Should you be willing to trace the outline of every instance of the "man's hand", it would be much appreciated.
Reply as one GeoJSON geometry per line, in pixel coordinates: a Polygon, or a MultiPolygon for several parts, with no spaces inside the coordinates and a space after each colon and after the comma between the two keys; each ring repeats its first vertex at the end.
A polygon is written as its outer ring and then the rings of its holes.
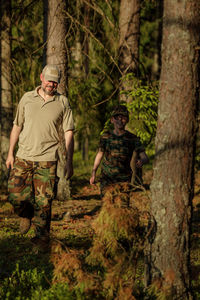
{"type": "Polygon", "coordinates": [[[136,167],[138,168],[142,168],[143,165],[149,162],[149,159],[146,153],[144,151],[139,153],[139,157],[140,158],[136,159],[136,167]]]}
{"type": "Polygon", "coordinates": [[[14,158],[14,149],[19,137],[21,130],[21,126],[18,126],[14,124],[12,130],[11,129],[10,140],[10,144],[7,158],[6,163],[7,168],[10,169],[10,168],[13,169],[15,159],[14,158]]]}
{"type": "Polygon", "coordinates": [[[15,160],[13,155],[8,155],[6,162],[6,165],[7,169],[11,169],[9,168],[13,169],[14,163],[15,160]]]}
{"type": "Polygon", "coordinates": [[[90,180],[90,184],[93,185],[95,184],[96,171],[94,170],[93,169],[92,174],[90,180]]]}
{"type": "Polygon", "coordinates": [[[95,184],[96,173],[101,161],[103,157],[104,153],[103,151],[99,150],[95,158],[94,164],[90,180],[90,184],[93,185],[95,184]]]}
{"type": "Polygon", "coordinates": [[[136,167],[138,168],[142,168],[143,164],[142,160],[138,159],[140,160],[136,160],[136,167]]]}
{"type": "Polygon", "coordinates": [[[67,161],[64,172],[64,176],[66,176],[66,179],[69,180],[73,175],[73,165],[72,161],[67,161]]]}

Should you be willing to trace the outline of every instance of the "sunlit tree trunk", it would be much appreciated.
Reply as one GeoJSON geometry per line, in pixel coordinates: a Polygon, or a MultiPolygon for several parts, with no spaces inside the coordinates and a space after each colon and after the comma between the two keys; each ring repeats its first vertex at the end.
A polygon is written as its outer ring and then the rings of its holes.
{"type": "MultiPolygon", "coordinates": [[[[45,2],[45,11],[47,12],[45,20],[46,20],[45,24],[46,40],[47,41],[46,48],[46,64],[53,64],[57,65],[60,69],[62,74],[61,79],[58,90],[61,93],[67,95],[67,68],[68,64],[67,55],[67,47],[66,40],[67,30],[66,13],[65,15],[66,7],[66,0],[49,0],[45,2]]],[[[64,141],[64,136],[61,128],[60,131],[61,145],[59,151],[58,173],[59,179],[57,190],[57,197],[62,200],[66,200],[70,194],[69,183],[64,176],[64,167],[66,163],[66,153],[64,141]]]]}
{"type": "Polygon", "coordinates": [[[1,82],[0,86],[1,90],[0,98],[1,96],[0,115],[1,132],[0,147],[0,151],[1,155],[0,159],[1,185],[4,189],[7,187],[7,177],[6,179],[7,171],[5,164],[9,146],[9,136],[12,126],[12,107],[11,84],[11,66],[10,62],[11,56],[11,3],[9,0],[5,1],[1,0],[1,28],[0,26],[1,34],[1,82]]]}
{"type": "MultiPolygon", "coordinates": [[[[121,0],[120,4],[119,27],[119,66],[123,76],[127,75],[129,73],[134,73],[137,77],[138,73],[139,49],[140,25],[140,0],[121,0]]],[[[121,86],[121,90],[125,90],[130,89],[130,82],[123,80],[121,86]]],[[[126,95],[122,94],[120,96],[120,100],[131,101],[126,95]]]]}
{"type": "Polygon", "coordinates": [[[198,79],[198,52],[195,47],[199,44],[200,37],[199,33],[200,23],[200,2],[195,0],[165,0],[164,5],[163,34],[162,49],[162,65],[160,83],[160,98],[158,116],[158,122],[156,140],[156,148],[154,170],[154,175],[151,187],[152,195],[152,210],[156,223],[156,230],[154,239],[151,248],[151,259],[150,263],[151,271],[150,283],[154,284],[170,299],[191,299],[190,290],[190,280],[188,267],[190,254],[189,251],[189,237],[191,217],[191,202],[193,195],[193,182],[194,162],[197,101],[198,97],[197,93],[198,79]]]}
{"type": "Polygon", "coordinates": [[[57,64],[62,73],[61,81],[59,85],[59,91],[66,95],[67,93],[67,68],[68,64],[67,55],[67,50],[68,52],[66,41],[67,30],[66,13],[65,15],[66,7],[66,0],[48,0],[47,28],[46,32],[47,36],[46,39],[47,43],[46,52],[46,64],[57,64]]]}

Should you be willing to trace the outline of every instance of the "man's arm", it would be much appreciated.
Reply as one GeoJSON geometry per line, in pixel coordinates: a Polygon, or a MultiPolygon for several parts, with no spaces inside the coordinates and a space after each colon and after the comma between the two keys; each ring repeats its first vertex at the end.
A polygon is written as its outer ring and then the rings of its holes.
{"type": "Polygon", "coordinates": [[[105,153],[99,150],[95,158],[94,164],[93,167],[91,176],[90,180],[90,184],[93,185],[95,182],[96,173],[99,166],[103,157],[104,154],[105,153]]]}
{"type": "Polygon", "coordinates": [[[67,152],[67,161],[65,171],[65,176],[67,173],[67,179],[70,179],[72,177],[73,173],[73,162],[74,144],[74,135],[72,130],[69,130],[64,133],[65,141],[65,145],[67,152]]]}
{"type": "Polygon", "coordinates": [[[139,168],[140,168],[145,164],[149,162],[149,159],[146,153],[145,152],[144,150],[143,152],[141,152],[138,154],[138,158],[136,160],[136,167],[139,168]]]}
{"type": "Polygon", "coordinates": [[[18,141],[21,130],[21,126],[18,126],[14,124],[12,130],[11,129],[10,140],[10,144],[7,158],[6,163],[7,168],[9,169],[10,167],[13,168],[14,160],[14,151],[17,141],[18,141]]]}

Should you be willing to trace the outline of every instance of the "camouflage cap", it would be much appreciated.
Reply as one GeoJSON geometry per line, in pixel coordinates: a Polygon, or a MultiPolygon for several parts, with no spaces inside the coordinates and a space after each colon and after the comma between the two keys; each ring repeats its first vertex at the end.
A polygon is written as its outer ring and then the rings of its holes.
{"type": "Polygon", "coordinates": [[[129,117],[129,113],[125,105],[118,105],[117,108],[116,106],[112,112],[111,117],[113,117],[117,115],[122,115],[127,117],[128,119],[129,117]]]}
{"type": "Polygon", "coordinates": [[[46,65],[43,70],[42,73],[44,77],[45,80],[48,81],[53,81],[58,83],[60,82],[60,78],[61,74],[59,68],[55,65],[46,65]]]}

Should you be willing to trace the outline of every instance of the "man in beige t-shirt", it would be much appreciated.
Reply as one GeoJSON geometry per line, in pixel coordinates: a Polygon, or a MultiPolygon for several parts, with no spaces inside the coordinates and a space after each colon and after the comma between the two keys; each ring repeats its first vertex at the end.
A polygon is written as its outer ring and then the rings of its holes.
{"type": "Polygon", "coordinates": [[[54,194],[54,190],[56,175],[56,169],[58,157],[58,148],[60,140],[59,135],[59,128],[63,128],[67,153],[66,166],[65,171],[68,180],[73,174],[73,164],[72,160],[73,156],[74,142],[73,136],[74,126],[72,112],[67,98],[56,91],[60,80],[60,71],[56,65],[46,65],[40,76],[41,81],[41,85],[33,91],[25,93],[18,105],[13,127],[10,136],[10,145],[6,164],[11,170],[8,186],[9,192],[9,200],[13,205],[16,213],[22,218],[20,224],[20,232],[23,234],[27,233],[32,223],[35,229],[35,238],[32,239],[34,243],[48,242],[51,216],[51,204],[54,194]],[[18,148],[15,159],[14,155],[14,149],[18,141],[18,148]]]}

